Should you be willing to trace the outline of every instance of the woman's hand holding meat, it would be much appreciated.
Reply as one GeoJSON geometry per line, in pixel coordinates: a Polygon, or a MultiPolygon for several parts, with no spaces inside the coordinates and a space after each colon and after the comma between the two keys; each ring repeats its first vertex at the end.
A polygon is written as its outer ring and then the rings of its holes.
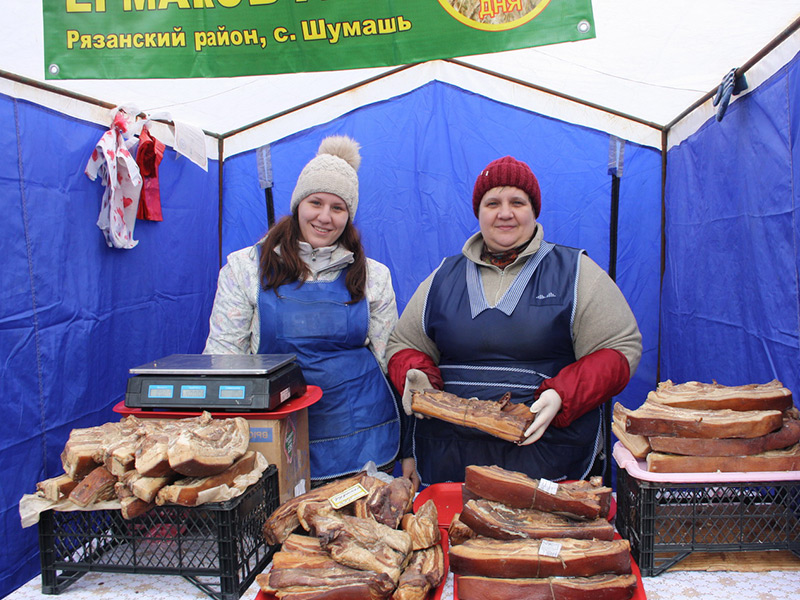
{"type": "Polygon", "coordinates": [[[401,463],[402,471],[402,476],[408,479],[412,482],[414,494],[416,494],[420,487],[420,480],[416,468],[416,460],[412,457],[402,459],[401,463]]]}
{"type": "MultiPolygon", "coordinates": [[[[416,369],[409,369],[406,374],[406,379],[402,399],[402,405],[405,413],[410,416],[413,412],[411,407],[412,399],[412,392],[419,391],[432,388],[431,382],[426,374],[420,370],[416,369]]],[[[420,419],[424,415],[415,415],[420,419]]]]}
{"type": "Polygon", "coordinates": [[[562,407],[562,400],[559,394],[553,389],[546,389],[540,396],[531,406],[530,411],[536,415],[535,419],[525,433],[526,439],[520,445],[529,445],[539,440],[562,407]]]}

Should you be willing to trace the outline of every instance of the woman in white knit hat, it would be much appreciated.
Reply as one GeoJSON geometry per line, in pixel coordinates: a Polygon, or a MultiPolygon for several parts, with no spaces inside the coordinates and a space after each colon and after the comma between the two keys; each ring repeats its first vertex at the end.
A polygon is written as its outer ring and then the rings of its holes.
{"type": "Polygon", "coordinates": [[[371,459],[380,467],[391,469],[399,448],[399,412],[385,374],[385,348],[398,316],[390,272],[386,266],[366,257],[358,233],[352,222],[358,205],[359,144],[347,136],[334,136],[323,139],[316,156],[302,169],[291,198],[291,214],[278,221],[256,245],[231,253],[221,270],[204,354],[294,353],[308,383],[323,388],[323,398],[309,408],[309,429],[312,485],[355,472],[371,459]]]}

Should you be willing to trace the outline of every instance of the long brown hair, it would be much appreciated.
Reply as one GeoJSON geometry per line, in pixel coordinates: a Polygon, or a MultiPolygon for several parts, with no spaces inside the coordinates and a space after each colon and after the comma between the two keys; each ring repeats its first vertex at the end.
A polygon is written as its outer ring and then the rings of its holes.
{"type": "MultiPolygon", "coordinates": [[[[274,289],[276,295],[279,286],[296,282],[300,288],[310,273],[308,268],[299,255],[299,242],[301,238],[297,212],[284,217],[270,229],[267,238],[262,244],[259,268],[261,285],[264,290],[274,289]],[[276,246],[280,246],[280,255],[275,252],[276,246]]],[[[337,243],[353,253],[354,261],[347,271],[345,282],[352,298],[348,304],[360,302],[365,296],[367,266],[365,255],[358,231],[349,219],[337,243]]]]}

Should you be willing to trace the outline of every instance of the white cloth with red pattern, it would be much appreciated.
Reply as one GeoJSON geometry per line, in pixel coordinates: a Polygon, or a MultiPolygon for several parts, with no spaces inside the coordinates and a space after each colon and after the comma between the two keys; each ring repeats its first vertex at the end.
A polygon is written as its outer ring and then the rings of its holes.
{"type": "MultiPolygon", "coordinates": [[[[139,200],[143,181],[135,157],[128,151],[128,144],[123,135],[127,128],[125,117],[118,113],[111,127],[99,140],[85,168],[85,173],[93,182],[99,175],[105,188],[97,224],[103,233],[108,247],[127,249],[135,247],[138,243],[133,237],[139,200]]],[[[137,139],[131,138],[133,144],[137,139]]]]}

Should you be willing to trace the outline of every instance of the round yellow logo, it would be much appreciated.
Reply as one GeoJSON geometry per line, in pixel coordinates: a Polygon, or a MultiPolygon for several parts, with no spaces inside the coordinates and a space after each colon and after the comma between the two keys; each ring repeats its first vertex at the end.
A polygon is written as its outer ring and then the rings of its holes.
{"type": "Polygon", "coordinates": [[[460,22],[473,28],[488,31],[496,31],[513,29],[527,23],[540,14],[551,0],[438,0],[444,9],[454,18],[460,22]]]}

